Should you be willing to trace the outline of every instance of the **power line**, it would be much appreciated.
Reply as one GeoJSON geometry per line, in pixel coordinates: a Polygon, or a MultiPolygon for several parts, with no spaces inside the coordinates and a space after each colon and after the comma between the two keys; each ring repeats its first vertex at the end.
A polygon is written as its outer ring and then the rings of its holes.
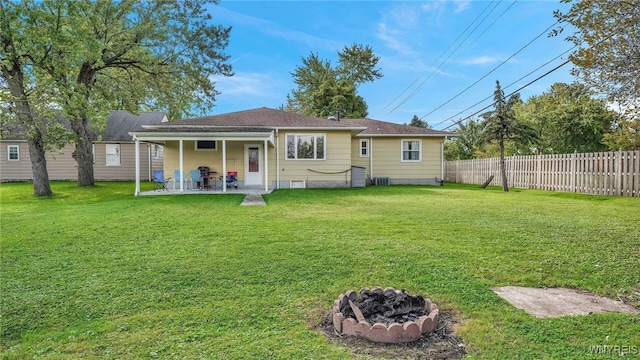
{"type": "MultiPolygon", "coordinates": [[[[571,51],[577,47],[576,45],[553,58],[535,69],[504,87],[503,89],[507,89],[535,72],[571,51]]],[[[489,99],[494,95],[491,95],[470,106],[454,115],[453,115],[446,119],[438,123],[431,126],[435,127],[444,123],[471,109],[489,99]]]]}
{"type": "Polygon", "coordinates": [[[526,48],[543,35],[547,33],[550,29],[558,24],[558,21],[547,28],[542,32],[517,51],[486,74],[479,79],[451,98],[419,119],[423,119],[427,116],[440,109],[464,93],[470,89],[502,66],[526,48]]]}
{"type": "MultiPolygon", "coordinates": [[[[440,54],[438,58],[432,62],[429,68],[433,68],[433,67],[458,41],[484,13],[490,6],[493,0],[476,16],[476,17],[465,29],[449,46],[444,52],[440,54]]],[[[441,63],[435,71],[430,73],[428,77],[424,80],[421,83],[418,87],[418,90],[413,90],[411,94],[403,101],[397,106],[388,113],[389,114],[395,110],[410,98],[414,96],[433,75],[433,73],[438,71],[442,64],[441,63]]],[[[397,96],[386,105],[383,108],[383,110],[387,108],[411,88],[420,78],[417,78],[397,96]]],[[[465,41],[486,18],[486,15],[471,33],[463,41],[458,47],[465,41]]]]}
{"type": "MultiPolygon", "coordinates": [[[[535,79],[521,87],[509,94],[504,97],[508,97],[507,98],[523,89],[527,87],[560,68],[570,62],[570,60],[566,60],[561,64],[557,66],[551,70],[535,79]]],[[[456,121],[452,124],[440,130],[445,130],[455,125],[457,125],[466,120],[470,118],[495,105],[495,102],[474,113],[460,120],[456,121]]]]}

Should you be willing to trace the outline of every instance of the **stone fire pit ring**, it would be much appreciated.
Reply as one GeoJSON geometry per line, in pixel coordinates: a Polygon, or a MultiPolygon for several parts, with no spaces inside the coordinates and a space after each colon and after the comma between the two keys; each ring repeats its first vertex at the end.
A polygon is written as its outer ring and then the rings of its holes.
{"type": "MultiPolygon", "coordinates": [[[[333,325],[336,332],[340,334],[364,338],[374,342],[395,344],[415,341],[419,339],[421,335],[433,332],[437,326],[439,311],[436,305],[429,300],[421,297],[412,296],[412,298],[424,299],[424,315],[419,316],[417,319],[404,322],[393,322],[389,324],[378,322],[371,323],[366,320],[356,304],[358,301],[358,294],[352,290],[348,290],[334,301],[332,312],[333,325]],[[356,318],[343,314],[345,307],[352,309],[356,318]]],[[[383,289],[380,287],[375,287],[370,290],[367,287],[360,290],[361,297],[364,292],[372,292],[378,295],[383,294],[392,296],[401,294],[408,295],[404,290],[400,291],[390,287],[383,289]]]]}

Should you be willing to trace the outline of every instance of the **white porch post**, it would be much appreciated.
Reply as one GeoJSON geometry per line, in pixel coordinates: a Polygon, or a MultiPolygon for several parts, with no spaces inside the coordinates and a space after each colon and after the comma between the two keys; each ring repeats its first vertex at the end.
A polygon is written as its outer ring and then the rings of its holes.
{"type": "Polygon", "coordinates": [[[174,179],[174,181],[179,180],[180,182],[180,193],[184,192],[184,183],[183,178],[184,180],[183,159],[183,139],[179,139],[179,174],[180,178],[178,179],[174,179]]]}
{"type": "Polygon", "coordinates": [[[226,141],[224,138],[222,141],[222,186],[223,192],[227,192],[226,179],[227,170],[226,151],[226,141]]]}
{"type": "Polygon", "coordinates": [[[139,160],[140,152],[139,145],[139,140],[134,135],[135,143],[135,187],[134,196],[139,196],[140,192],[140,158],[139,160]]]}
{"type": "Polygon", "coordinates": [[[265,188],[265,192],[268,192],[268,142],[265,138],[264,143],[264,178],[265,188]]]}

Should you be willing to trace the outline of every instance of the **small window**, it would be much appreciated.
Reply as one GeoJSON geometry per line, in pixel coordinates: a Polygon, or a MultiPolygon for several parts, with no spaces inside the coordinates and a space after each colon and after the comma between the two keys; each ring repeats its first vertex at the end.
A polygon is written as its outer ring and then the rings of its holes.
{"type": "Polygon", "coordinates": [[[361,140],[360,143],[360,157],[368,157],[369,155],[369,141],[367,140],[361,140]]]}
{"type": "Polygon", "coordinates": [[[8,145],[8,160],[11,161],[19,161],[19,146],[17,145],[8,145]]]}
{"type": "Polygon", "coordinates": [[[296,159],[301,160],[325,160],[325,135],[321,134],[289,134],[286,136],[287,142],[287,159],[294,160],[296,159]]]}
{"type": "Polygon", "coordinates": [[[208,141],[210,140],[202,141],[199,140],[195,142],[195,150],[198,151],[213,151],[217,150],[217,142],[215,141],[208,141]]]}
{"type": "Polygon", "coordinates": [[[119,166],[120,164],[120,144],[105,144],[106,161],[106,165],[109,166],[119,166]]]}
{"type": "Polygon", "coordinates": [[[401,161],[406,162],[417,162],[421,161],[421,140],[402,140],[402,154],[401,161]]]}
{"type": "Polygon", "coordinates": [[[153,158],[157,160],[160,158],[159,147],[159,145],[155,144],[153,150],[153,158]]]}

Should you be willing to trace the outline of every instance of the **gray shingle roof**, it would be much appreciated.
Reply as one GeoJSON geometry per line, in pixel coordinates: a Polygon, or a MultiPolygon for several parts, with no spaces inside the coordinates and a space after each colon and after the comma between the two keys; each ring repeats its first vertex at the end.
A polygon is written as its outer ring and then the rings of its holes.
{"type": "Polygon", "coordinates": [[[155,133],[162,132],[223,132],[225,127],[231,127],[235,130],[239,129],[246,132],[256,128],[334,128],[338,129],[342,128],[354,130],[361,136],[399,136],[403,135],[424,136],[450,136],[455,134],[446,132],[393,123],[365,118],[361,119],[345,119],[335,120],[314,117],[262,107],[254,109],[223,114],[181,120],[168,123],[163,123],[158,126],[150,127],[141,132],[151,132],[155,133]]]}
{"type": "Polygon", "coordinates": [[[132,137],[128,132],[138,131],[142,130],[144,125],[159,124],[164,118],[166,113],[160,112],[145,112],[135,115],[123,110],[112,111],[105,121],[107,122],[104,131],[99,133],[102,141],[132,141],[132,137]]]}
{"type": "Polygon", "coordinates": [[[447,132],[412,126],[408,125],[392,123],[383,121],[366,118],[359,119],[341,119],[340,121],[350,124],[353,126],[362,126],[368,128],[357,135],[360,136],[379,136],[402,135],[410,135],[417,136],[421,135],[426,136],[451,136],[455,134],[447,132]]]}

